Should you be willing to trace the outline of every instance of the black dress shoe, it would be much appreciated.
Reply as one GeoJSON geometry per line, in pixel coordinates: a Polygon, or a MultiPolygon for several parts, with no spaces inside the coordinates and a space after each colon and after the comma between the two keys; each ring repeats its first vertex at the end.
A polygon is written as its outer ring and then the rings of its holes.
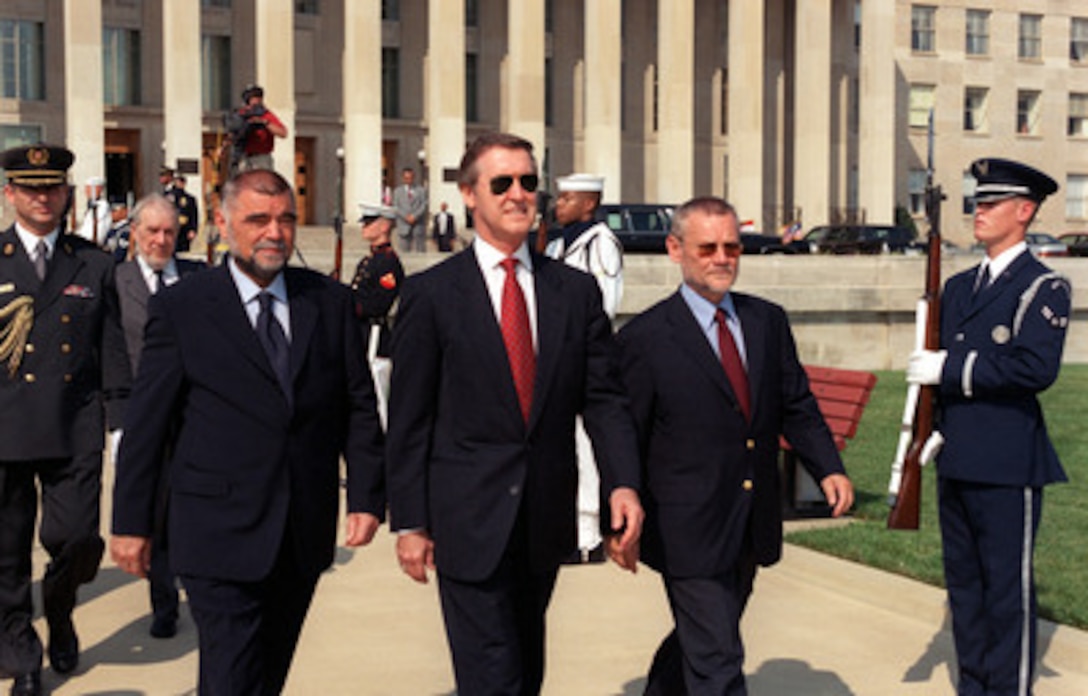
{"type": "Polygon", "coordinates": [[[175,636],[177,632],[177,623],[175,619],[164,617],[154,617],[148,633],[154,638],[165,639],[171,638],[175,636]]]}
{"type": "Polygon", "coordinates": [[[70,619],[56,624],[50,624],[50,630],[48,652],[51,667],[56,673],[67,674],[75,670],[79,662],[79,642],[73,625],[70,619]]]}
{"type": "Polygon", "coordinates": [[[10,690],[10,696],[39,696],[41,693],[41,675],[40,670],[35,670],[31,672],[14,678],[10,690]]]}

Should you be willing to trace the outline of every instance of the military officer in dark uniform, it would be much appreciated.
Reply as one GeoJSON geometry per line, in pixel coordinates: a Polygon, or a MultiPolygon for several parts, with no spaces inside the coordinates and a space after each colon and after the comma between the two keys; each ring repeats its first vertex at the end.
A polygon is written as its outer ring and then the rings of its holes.
{"type": "Polygon", "coordinates": [[[368,352],[375,326],[379,335],[377,355],[388,356],[389,327],[388,315],[399,294],[399,290],[405,276],[404,269],[390,241],[391,232],[396,218],[396,211],[392,207],[363,205],[361,218],[363,239],[370,243],[370,254],[359,261],[351,284],[356,300],[356,313],[359,318],[368,352]]]}
{"type": "Polygon", "coordinates": [[[167,195],[173,202],[178,214],[179,230],[176,243],[176,252],[181,253],[188,252],[191,244],[197,234],[199,222],[199,214],[196,199],[185,190],[186,178],[180,174],[174,176],[174,184],[167,195]]]}
{"type": "Polygon", "coordinates": [[[913,353],[906,374],[912,383],[937,385],[940,409],[938,438],[945,440],[937,458],[940,523],[946,576],[959,669],[958,693],[962,696],[1031,693],[1036,643],[1036,602],[1032,557],[1042,508],[1043,486],[1067,480],[1048,435],[1037,396],[1057,379],[1070,315],[1071,287],[1067,280],[1038,261],[1027,249],[1024,236],[1044,199],[1059,188],[1049,176],[1024,164],[990,157],[973,162],[970,170],[977,181],[974,235],[986,248],[986,258],[978,265],[948,279],[941,303],[940,350],[913,353]]]}
{"type": "Polygon", "coordinates": [[[94,579],[104,547],[99,531],[102,456],[107,419],[113,428],[131,382],[110,256],[87,240],[59,233],[67,195],[66,178],[74,154],[62,147],[40,144],[0,152],[0,166],[5,172],[4,196],[15,212],[15,224],[0,235],[0,472],[0,676],[12,677],[11,695],[39,694],[41,689],[42,644],[32,625],[31,554],[40,486],[41,506],[40,541],[51,557],[41,582],[43,610],[49,628],[48,653],[52,670],[65,675],[78,666],[79,644],[71,617],[79,585],[94,579]]]}

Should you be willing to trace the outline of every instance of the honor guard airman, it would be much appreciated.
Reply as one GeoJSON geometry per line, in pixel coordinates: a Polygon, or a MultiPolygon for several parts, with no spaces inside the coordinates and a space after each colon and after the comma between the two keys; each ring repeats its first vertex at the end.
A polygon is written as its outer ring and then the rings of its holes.
{"type": "Polygon", "coordinates": [[[1067,279],[1038,261],[1026,247],[1025,234],[1044,199],[1059,188],[1051,177],[1027,165],[1003,159],[987,158],[975,161],[970,168],[976,180],[974,235],[986,248],[986,258],[978,265],[948,279],[941,303],[940,351],[919,351],[911,356],[907,376],[912,383],[937,385],[939,397],[938,427],[945,443],[937,457],[939,504],[945,570],[959,670],[958,694],[1031,694],[1036,644],[1036,600],[1032,558],[1045,485],[1067,479],[1049,438],[1037,395],[1052,385],[1058,376],[1070,316],[1071,288],[1067,279]]]}
{"type": "Polygon", "coordinates": [[[67,172],[75,157],[64,147],[40,144],[0,152],[0,168],[4,169],[6,202],[15,212],[15,223],[0,234],[0,619],[0,674],[14,678],[10,693],[22,696],[41,693],[42,643],[32,625],[31,552],[40,489],[41,508],[40,541],[51,557],[41,582],[43,611],[48,627],[48,652],[51,668],[62,675],[75,670],[79,659],[79,643],[72,621],[78,586],[95,578],[104,545],[99,532],[102,457],[107,420],[114,420],[129,389],[130,378],[113,277],[113,260],[88,240],[59,233],[67,199],[67,172]]]}

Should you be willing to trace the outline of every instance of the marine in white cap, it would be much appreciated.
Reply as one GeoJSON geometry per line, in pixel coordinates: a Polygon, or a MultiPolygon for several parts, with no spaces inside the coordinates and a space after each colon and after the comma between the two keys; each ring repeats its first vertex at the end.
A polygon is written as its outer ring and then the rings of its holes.
{"type": "MultiPolygon", "coordinates": [[[[599,205],[604,185],[604,177],[585,173],[576,173],[557,179],[558,194],[555,204],[555,220],[561,227],[559,236],[549,242],[545,252],[550,257],[562,260],[568,265],[591,274],[596,278],[601,291],[604,311],[613,321],[623,292],[622,269],[623,265],[622,246],[605,222],[595,220],[595,213],[599,205]]],[[[578,558],[571,558],[571,562],[604,562],[599,517],[599,477],[590,442],[579,417],[576,430],[576,441],[579,475],[578,506],[578,558]]]]}

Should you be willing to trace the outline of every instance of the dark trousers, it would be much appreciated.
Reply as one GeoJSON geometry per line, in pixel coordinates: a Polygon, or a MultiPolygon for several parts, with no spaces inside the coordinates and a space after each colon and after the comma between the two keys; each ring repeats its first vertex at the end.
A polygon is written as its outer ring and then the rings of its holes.
{"type": "Polygon", "coordinates": [[[242,582],[183,575],[179,576],[187,593],[190,610],[197,627],[199,648],[199,693],[203,696],[234,696],[238,694],[272,696],[280,693],[286,680],[299,635],[319,577],[298,572],[288,531],[272,570],[266,578],[255,582],[242,582]]]}
{"type": "Polygon", "coordinates": [[[480,582],[463,582],[438,573],[441,604],[454,667],[458,696],[515,696],[539,694],[543,679],[545,662],[545,615],[557,577],[558,568],[541,571],[532,569],[528,557],[528,542],[520,519],[497,569],[490,577],[480,582]]]}
{"type": "Polygon", "coordinates": [[[105,544],[99,534],[99,504],[101,492],[101,451],[65,459],[0,462],[0,631],[0,675],[22,675],[41,668],[42,644],[31,624],[33,616],[31,552],[38,500],[37,480],[41,489],[41,517],[39,537],[50,557],[42,581],[43,612],[50,626],[57,626],[69,621],[77,600],[78,586],[95,578],[105,544]]]}
{"type": "Polygon", "coordinates": [[[939,477],[939,510],[945,570],[959,670],[958,695],[963,696],[1030,694],[1034,671],[1036,641],[1036,598],[1033,574],[1033,550],[1042,508],[1042,488],[997,486],[953,480],[939,477]]]}
{"type": "Polygon", "coordinates": [[[154,618],[161,621],[176,621],[178,617],[179,605],[179,599],[175,576],[170,568],[168,551],[165,547],[153,543],[148,576],[150,601],[154,618]]]}
{"type": "Polygon", "coordinates": [[[743,671],[744,651],[740,633],[740,621],[751,593],[756,572],[756,564],[751,553],[746,552],[732,571],[719,576],[707,578],[680,578],[665,576],[664,581],[675,624],[674,630],[664,639],[655,656],[647,682],[646,696],[739,696],[747,693],[743,671]]]}

